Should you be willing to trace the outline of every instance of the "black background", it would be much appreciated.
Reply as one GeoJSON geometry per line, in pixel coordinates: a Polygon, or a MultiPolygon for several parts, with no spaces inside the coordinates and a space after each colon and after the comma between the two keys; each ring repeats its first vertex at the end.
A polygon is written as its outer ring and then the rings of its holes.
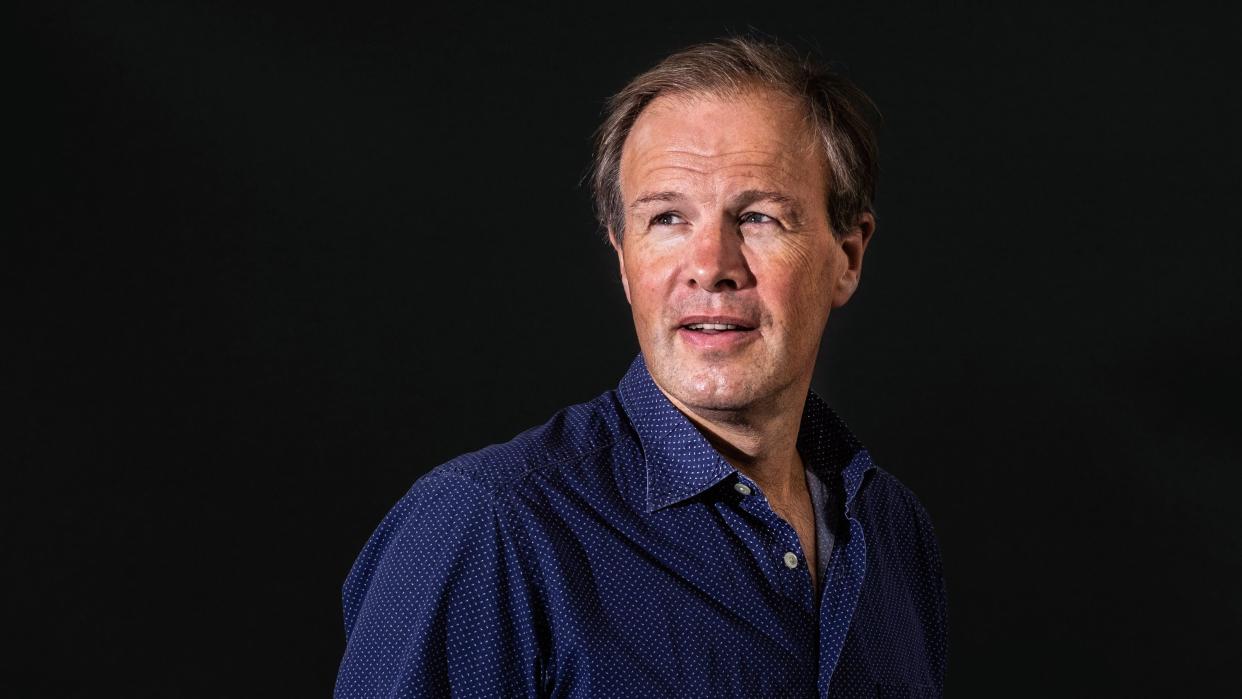
{"type": "Polygon", "coordinates": [[[170,2],[65,4],[42,2],[14,25],[31,48],[17,52],[9,91],[18,219],[5,254],[14,287],[10,423],[17,436],[5,498],[9,641],[19,647],[5,681],[30,695],[309,696],[328,694],[343,647],[338,590],[357,551],[387,509],[421,473],[452,456],[500,441],[614,385],[638,349],[611,253],[597,233],[582,178],[604,99],[662,56],[689,43],[755,27],[835,60],[883,109],[879,222],[858,296],[831,319],[815,383],[884,465],[917,492],[936,521],[951,607],[950,696],[1157,695],[1236,688],[1242,610],[1236,428],[1240,357],[1237,38],[1226,16],[1179,5],[1137,14],[1134,7],[878,9],[876,5],[614,7],[570,15],[546,10],[388,6],[170,2]]]}

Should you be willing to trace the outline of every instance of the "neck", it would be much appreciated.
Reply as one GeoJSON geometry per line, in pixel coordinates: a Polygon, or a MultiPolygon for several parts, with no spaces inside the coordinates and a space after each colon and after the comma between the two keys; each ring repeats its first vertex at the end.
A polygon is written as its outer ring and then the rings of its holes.
{"type": "Polygon", "coordinates": [[[797,439],[810,380],[809,375],[767,401],[740,409],[721,410],[686,405],[661,388],[666,397],[695,425],[713,447],[734,467],[756,482],[769,497],[784,500],[797,488],[805,488],[804,466],[796,447],[797,439]]]}

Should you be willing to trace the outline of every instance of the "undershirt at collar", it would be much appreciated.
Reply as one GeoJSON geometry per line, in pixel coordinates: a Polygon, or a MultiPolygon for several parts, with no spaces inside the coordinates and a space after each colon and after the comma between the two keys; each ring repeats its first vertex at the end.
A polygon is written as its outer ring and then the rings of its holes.
{"type": "Polygon", "coordinates": [[[835,504],[837,499],[832,497],[830,489],[812,469],[805,469],[807,485],[813,505],[816,533],[816,574],[817,588],[814,595],[816,607],[818,606],[830,555],[834,544],[837,518],[835,504]]]}

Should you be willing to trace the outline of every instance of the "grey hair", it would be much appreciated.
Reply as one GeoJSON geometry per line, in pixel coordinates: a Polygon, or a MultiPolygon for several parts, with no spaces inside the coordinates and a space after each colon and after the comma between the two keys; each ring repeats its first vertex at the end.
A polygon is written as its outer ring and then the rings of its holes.
{"type": "Polygon", "coordinates": [[[608,101],[603,122],[594,135],[595,150],[590,177],[597,218],[605,232],[611,232],[620,244],[624,234],[625,210],[620,189],[620,165],[623,146],[642,110],[659,96],[701,93],[730,96],[758,88],[768,88],[786,94],[803,104],[823,149],[828,185],[826,205],[829,223],[837,237],[853,229],[860,214],[873,212],[878,169],[876,132],[881,117],[873,101],[850,81],[808,55],[804,57],[791,47],[778,42],[741,37],[730,37],[694,45],[671,55],[632,80],[608,101]]]}

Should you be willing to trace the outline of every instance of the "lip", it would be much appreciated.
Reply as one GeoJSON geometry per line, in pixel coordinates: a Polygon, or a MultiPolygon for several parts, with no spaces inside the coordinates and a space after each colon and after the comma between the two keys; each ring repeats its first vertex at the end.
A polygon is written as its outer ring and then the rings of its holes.
{"type": "Polygon", "coordinates": [[[681,341],[698,350],[711,351],[726,351],[735,349],[756,340],[759,335],[756,322],[738,316],[720,315],[692,315],[680,319],[676,332],[681,341]],[[696,323],[704,323],[737,325],[748,329],[706,332],[690,330],[684,326],[696,323]]]}

